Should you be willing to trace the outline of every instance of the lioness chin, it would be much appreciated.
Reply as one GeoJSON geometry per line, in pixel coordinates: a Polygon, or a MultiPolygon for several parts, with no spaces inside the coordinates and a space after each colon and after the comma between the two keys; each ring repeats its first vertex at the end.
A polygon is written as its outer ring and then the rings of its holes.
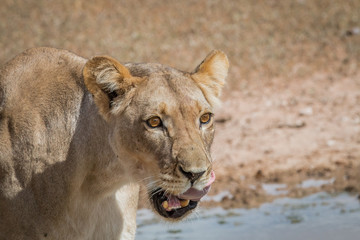
{"type": "Polygon", "coordinates": [[[67,51],[49,48],[35,48],[22,53],[7,63],[0,71],[0,239],[134,239],[136,226],[135,221],[140,182],[146,185],[149,198],[155,212],[167,219],[178,220],[189,214],[207,192],[215,178],[210,153],[210,148],[214,134],[213,110],[218,101],[228,70],[228,61],[226,55],[220,51],[212,51],[192,73],[180,71],[160,64],[142,63],[132,63],[122,64],[110,57],[100,56],[87,60],[67,51]]]}

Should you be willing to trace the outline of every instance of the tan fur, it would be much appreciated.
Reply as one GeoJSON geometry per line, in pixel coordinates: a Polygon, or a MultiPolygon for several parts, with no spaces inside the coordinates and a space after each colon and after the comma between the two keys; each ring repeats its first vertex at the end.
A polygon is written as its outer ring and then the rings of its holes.
{"type": "Polygon", "coordinates": [[[101,56],[86,60],[67,51],[48,48],[39,48],[26,51],[7,63],[0,71],[0,239],[134,239],[136,226],[135,220],[140,182],[146,183],[150,193],[158,186],[173,194],[181,194],[191,186],[189,180],[178,171],[179,166],[188,171],[207,171],[194,185],[195,188],[202,189],[208,181],[212,162],[209,152],[214,133],[213,122],[200,126],[199,119],[202,114],[213,111],[214,104],[217,100],[226,75],[228,64],[226,56],[220,51],[212,52],[197,69],[194,73],[183,72],[158,64],[121,64],[111,57],[101,56]],[[165,128],[150,128],[145,121],[153,116],[160,116],[165,128]]]}
{"type": "Polygon", "coordinates": [[[192,76],[202,90],[205,96],[210,103],[214,106],[219,106],[219,98],[221,94],[221,90],[225,82],[226,77],[228,72],[229,64],[227,57],[223,52],[217,50],[213,50],[205,59],[196,69],[192,76]]]}

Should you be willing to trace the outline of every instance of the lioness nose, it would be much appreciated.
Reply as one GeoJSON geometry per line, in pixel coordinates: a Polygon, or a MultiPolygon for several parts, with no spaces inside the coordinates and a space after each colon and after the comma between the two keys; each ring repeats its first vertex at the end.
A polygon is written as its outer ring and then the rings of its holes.
{"type": "Polygon", "coordinates": [[[197,172],[193,172],[189,171],[191,172],[186,171],[180,166],[179,165],[179,169],[182,174],[190,180],[191,184],[192,184],[202,176],[205,172],[206,171],[197,172]]]}

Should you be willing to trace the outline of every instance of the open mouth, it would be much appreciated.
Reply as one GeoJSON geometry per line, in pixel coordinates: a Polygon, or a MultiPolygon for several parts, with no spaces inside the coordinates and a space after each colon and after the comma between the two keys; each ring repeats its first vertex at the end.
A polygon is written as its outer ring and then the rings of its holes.
{"type": "Polygon", "coordinates": [[[177,196],[169,194],[167,194],[165,190],[159,188],[155,190],[151,193],[151,201],[154,207],[158,213],[162,216],[166,218],[170,218],[174,219],[179,218],[183,216],[192,209],[196,208],[198,203],[202,197],[206,195],[210,189],[212,183],[215,179],[215,175],[212,170],[210,179],[208,183],[203,190],[199,190],[192,188],[189,189],[185,192],[177,196]]]}
{"type": "Polygon", "coordinates": [[[160,215],[166,218],[177,218],[181,217],[187,213],[189,211],[197,207],[198,202],[190,200],[182,199],[176,196],[172,195],[166,195],[164,190],[158,189],[155,194],[152,195],[151,200],[152,201],[155,208],[160,215]]]}

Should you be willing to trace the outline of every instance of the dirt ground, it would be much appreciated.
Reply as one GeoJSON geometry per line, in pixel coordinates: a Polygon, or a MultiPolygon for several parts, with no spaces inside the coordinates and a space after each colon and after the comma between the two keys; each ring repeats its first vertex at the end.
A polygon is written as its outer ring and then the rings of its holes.
{"type": "Polygon", "coordinates": [[[301,197],[319,191],[327,191],[332,193],[345,191],[359,194],[360,188],[360,75],[349,77],[336,76],[318,73],[308,79],[284,83],[276,79],[265,88],[255,84],[246,89],[228,93],[217,116],[217,125],[216,136],[213,148],[213,155],[216,160],[215,167],[217,174],[217,181],[212,190],[211,195],[215,195],[223,191],[230,191],[232,198],[226,197],[220,202],[223,207],[250,207],[255,206],[265,201],[271,201],[275,196],[267,193],[262,187],[263,183],[287,184],[281,190],[287,190],[288,194],[281,194],[275,197],[289,196],[294,197],[301,197]],[[301,182],[308,179],[332,179],[330,184],[317,187],[303,188],[299,186],[301,182]]]}
{"type": "Polygon", "coordinates": [[[66,0],[60,1],[38,0],[2,0],[0,7],[0,65],[26,49],[38,46],[48,46],[67,49],[85,57],[102,54],[110,55],[124,62],[159,62],[190,72],[213,49],[220,49],[227,53],[231,64],[228,80],[223,96],[223,106],[216,112],[217,127],[213,150],[217,179],[209,195],[215,195],[228,190],[232,196],[225,197],[219,202],[204,202],[202,206],[252,207],[281,196],[268,194],[262,187],[264,183],[283,183],[289,197],[300,197],[318,191],[340,192],[345,191],[359,194],[360,188],[360,1],[356,0],[285,0],[281,1],[269,0],[191,0],[187,1],[167,0],[130,1],[120,0],[66,0]],[[302,188],[298,185],[305,179],[330,179],[332,183],[319,187],[302,188]]]}

